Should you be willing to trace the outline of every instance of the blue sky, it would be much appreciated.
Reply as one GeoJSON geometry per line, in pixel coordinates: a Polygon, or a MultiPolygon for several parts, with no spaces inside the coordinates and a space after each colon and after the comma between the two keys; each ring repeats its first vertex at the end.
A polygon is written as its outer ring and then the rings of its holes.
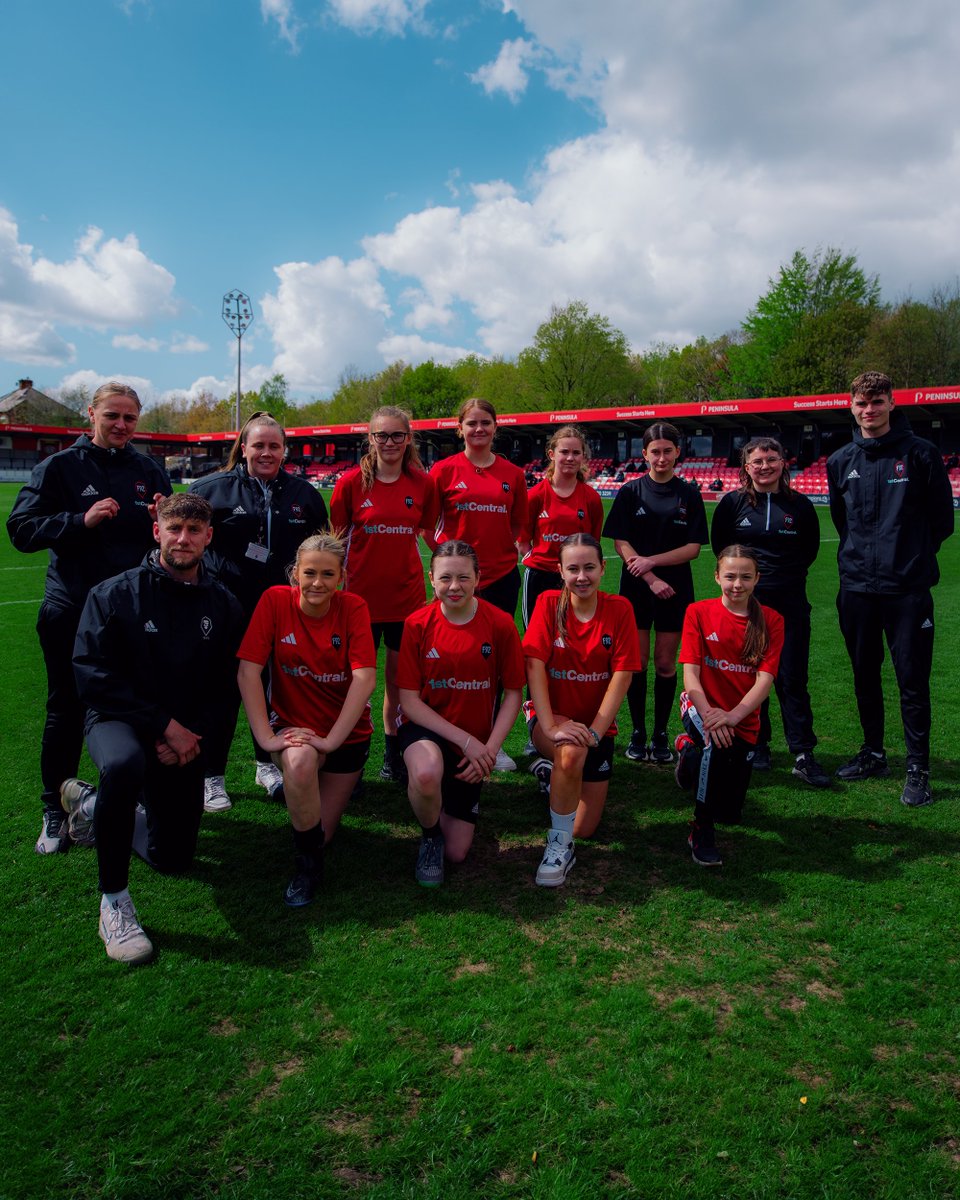
{"type": "Polygon", "coordinates": [[[6,61],[0,173],[0,394],[26,374],[47,390],[119,376],[137,382],[148,399],[206,389],[225,395],[235,380],[235,342],[219,317],[222,293],[238,286],[252,297],[257,320],[244,339],[244,387],[282,369],[298,398],[328,395],[345,368],[373,371],[396,359],[451,361],[464,352],[513,356],[555,305],[579,297],[625,332],[634,348],[732,329],[797,246],[836,245],[856,254],[890,300],[953,282],[960,271],[959,20],[954,0],[919,0],[907,9],[891,0],[811,0],[803,6],[748,0],[459,0],[84,0],[6,0],[0,20],[6,61]]]}

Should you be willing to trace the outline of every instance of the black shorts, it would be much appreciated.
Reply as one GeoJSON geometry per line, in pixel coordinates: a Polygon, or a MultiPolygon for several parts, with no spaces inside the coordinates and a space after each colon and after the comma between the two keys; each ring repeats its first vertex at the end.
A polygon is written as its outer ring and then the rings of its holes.
{"type": "Polygon", "coordinates": [[[411,722],[404,722],[398,729],[398,743],[402,753],[417,741],[430,741],[439,747],[443,756],[443,772],[441,784],[441,811],[451,817],[476,825],[479,815],[479,799],[483,783],[470,783],[456,778],[459,763],[464,757],[461,751],[439,735],[411,722]]]}
{"type": "MultiPolygon", "coordinates": [[[[364,741],[353,743],[345,743],[335,750],[327,755],[323,764],[319,769],[319,773],[344,774],[350,774],[363,771],[370,749],[370,738],[364,741]]],[[[273,730],[278,734],[283,732],[284,727],[280,726],[273,730]]],[[[275,752],[275,761],[280,759],[280,752],[275,752]]]]}
{"type": "Polygon", "coordinates": [[[699,714],[692,707],[682,714],[682,724],[700,751],[699,767],[692,781],[696,804],[705,806],[707,817],[715,823],[740,823],[744,803],[751,776],[755,745],[735,735],[731,746],[705,745],[699,714]]]}
{"type": "Polygon", "coordinates": [[[526,568],[523,580],[521,609],[524,628],[529,626],[537,600],[542,593],[548,590],[556,590],[562,587],[563,581],[558,571],[546,571],[536,568],[526,568]]]}
{"type": "Polygon", "coordinates": [[[399,652],[404,624],[403,620],[396,622],[375,622],[371,624],[374,647],[378,648],[382,639],[387,649],[399,652]]]}
{"type": "Polygon", "coordinates": [[[481,576],[481,585],[477,590],[476,595],[504,612],[513,619],[515,616],[521,581],[518,567],[514,566],[510,572],[484,587],[481,576]]]}
{"type": "Polygon", "coordinates": [[[675,592],[674,596],[664,600],[655,598],[648,586],[640,581],[643,588],[621,593],[633,604],[636,627],[640,630],[648,631],[652,628],[665,633],[678,633],[682,631],[685,612],[694,599],[692,588],[682,588],[675,592]]]}
{"type": "MultiPolygon", "coordinates": [[[[608,735],[601,738],[599,744],[588,749],[582,775],[582,782],[586,783],[599,782],[609,782],[613,773],[613,768],[615,745],[614,738],[608,735]]],[[[539,720],[535,714],[527,720],[527,727],[532,740],[533,731],[539,720]]]]}

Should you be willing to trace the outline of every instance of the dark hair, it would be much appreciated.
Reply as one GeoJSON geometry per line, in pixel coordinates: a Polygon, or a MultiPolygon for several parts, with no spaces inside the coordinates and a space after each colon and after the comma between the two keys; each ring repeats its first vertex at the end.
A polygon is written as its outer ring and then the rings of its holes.
{"type": "MultiPolygon", "coordinates": [[[[566,537],[560,545],[558,555],[558,565],[562,567],[563,554],[566,549],[581,546],[588,547],[596,552],[601,569],[605,563],[601,543],[592,535],[585,532],[577,532],[566,537]]],[[[561,637],[565,637],[567,632],[567,615],[569,610],[571,594],[564,581],[557,603],[556,618],[557,630],[561,637]]]]}
{"type": "Polygon", "coordinates": [[[436,560],[448,557],[463,557],[471,560],[476,574],[479,578],[480,572],[479,561],[474,547],[468,542],[461,540],[449,540],[438,545],[431,556],[430,569],[432,574],[436,560]]]}
{"type": "MultiPolygon", "coordinates": [[[[369,419],[367,438],[367,451],[360,460],[361,480],[361,490],[366,491],[371,490],[376,479],[377,459],[375,444],[371,435],[373,422],[379,418],[392,418],[403,423],[408,435],[412,433],[410,412],[392,405],[385,405],[379,407],[372,412],[369,419]]],[[[416,471],[424,472],[424,468],[413,437],[406,446],[401,465],[401,471],[412,474],[416,471]]]]}
{"type": "MultiPolygon", "coordinates": [[[[747,618],[747,625],[743,649],[743,660],[748,665],[757,667],[766,653],[769,645],[769,635],[761,606],[753,594],[748,601],[747,618]]],[[[752,548],[737,544],[733,544],[723,549],[717,556],[717,575],[720,570],[720,564],[724,559],[743,558],[751,560],[759,574],[759,565],[756,553],[752,548]]]]}
{"type": "Polygon", "coordinates": [[[253,427],[259,425],[274,427],[279,430],[282,443],[286,447],[286,434],[282,425],[268,412],[261,410],[253,413],[241,427],[232,446],[227,459],[221,471],[230,471],[236,467],[242,456],[242,448],[245,442],[248,431],[253,427]]]}
{"type": "Polygon", "coordinates": [[[682,439],[679,430],[673,425],[667,422],[658,422],[645,429],[642,439],[642,445],[645,450],[653,440],[668,440],[680,448],[682,439]]]}
{"type": "Polygon", "coordinates": [[[199,520],[206,524],[211,524],[213,517],[213,509],[207,500],[200,496],[189,492],[181,492],[163,497],[156,505],[157,520],[199,520]]]}
{"type": "MultiPolygon", "coordinates": [[[[556,430],[547,443],[546,451],[555,450],[560,440],[567,438],[575,438],[579,440],[583,448],[583,459],[577,477],[580,482],[585,482],[589,476],[589,468],[590,452],[585,434],[579,426],[572,424],[568,424],[556,430]]],[[[544,473],[546,478],[551,481],[555,473],[555,461],[550,459],[544,473]]]]}
{"type": "Polygon", "coordinates": [[[777,452],[784,461],[784,467],[778,482],[777,492],[781,494],[792,494],[794,490],[789,482],[789,471],[786,461],[786,453],[782,445],[775,439],[768,437],[757,437],[748,441],[741,449],[741,461],[738,484],[739,490],[743,492],[754,507],[758,504],[756,489],[752,478],[746,468],[748,457],[756,450],[777,452]]]}
{"type": "Polygon", "coordinates": [[[892,396],[892,382],[889,376],[879,371],[868,371],[862,373],[855,378],[851,385],[851,398],[861,395],[867,397],[881,395],[892,396]]]}

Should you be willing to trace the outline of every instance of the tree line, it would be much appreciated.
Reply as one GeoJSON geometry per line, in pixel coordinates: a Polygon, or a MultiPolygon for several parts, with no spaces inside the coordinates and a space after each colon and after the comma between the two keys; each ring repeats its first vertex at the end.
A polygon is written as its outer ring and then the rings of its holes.
{"type": "MultiPolygon", "coordinates": [[[[845,392],[851,379],[867,368],[887,371],[898,389],[960,382],[960,280],[933,290],[924,302],[907,296],[893,303],[882,302],[878,277],[866,274],[854,255],[829,247],[809,253],[800,248],[784,266],[736,330],[681,346],[660,342],[641,352],[632,352],[623,333],[579,299],[554,308],[515,360],[469,356],[447,366],[429,360],[415,367],[398,361],[371,375],[347,367],[331,398],[292,403],[285,378],[277,373],[257,391],[244,393],[240,409],[243,417],[264,408],[288,426],[363,422],[378,404],[397,404],[418,418],[452,415],[466,396],[482,396],[503,413],[632,405],[658,405],[727,399],[845,392]]],[[[204,392],[195,399],[163,402],[144,413],[140,428],[170,432],[214,432],[234,429],[235,393],[223,399],[204,392]]],[[[85,412],[86,397],[81,388],[63,399],[85,412]]]]}

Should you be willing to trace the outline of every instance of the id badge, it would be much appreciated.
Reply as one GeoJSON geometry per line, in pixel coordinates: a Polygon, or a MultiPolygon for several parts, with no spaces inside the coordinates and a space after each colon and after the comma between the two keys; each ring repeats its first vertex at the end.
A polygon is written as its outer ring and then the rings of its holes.
{"type": "Polygon", "coordinates": [[[269,557],[269,551],[267,547],[251,541],[248,545],[245,557],[261,563],[266,563],[269,557]]]}

